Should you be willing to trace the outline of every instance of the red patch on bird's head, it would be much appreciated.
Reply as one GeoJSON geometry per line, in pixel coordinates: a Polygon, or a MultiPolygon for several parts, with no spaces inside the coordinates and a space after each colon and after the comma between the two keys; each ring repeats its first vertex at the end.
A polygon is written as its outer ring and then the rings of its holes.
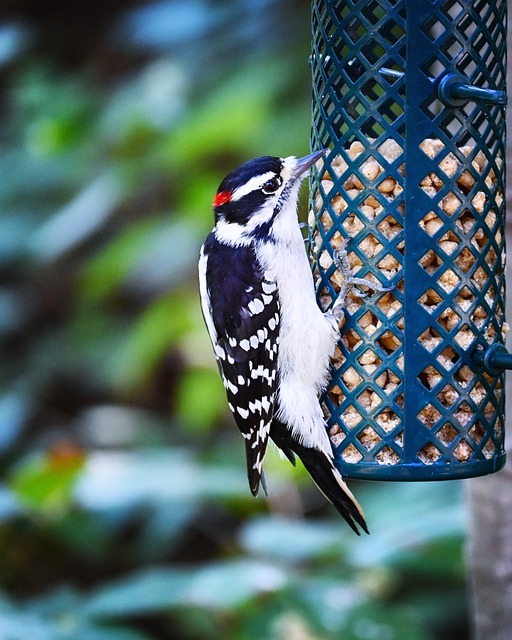
{"type": "Polygon", "coordinates": [[[227,191],[221,191],[216,194],[213,204],[214,207],[218,207],[223,205],[230,201],[232,193],[233,192],[227,191]]]}

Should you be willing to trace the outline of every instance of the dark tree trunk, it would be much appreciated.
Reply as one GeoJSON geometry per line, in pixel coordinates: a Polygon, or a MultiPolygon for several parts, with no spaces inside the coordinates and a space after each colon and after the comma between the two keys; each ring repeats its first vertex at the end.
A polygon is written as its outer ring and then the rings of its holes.
{"type": "MultiPolygon", "coordinates": [[[[508,432],[508,461],[506,467],[500,472],[492,476],[468,481],[469,511],[469,528],[467,554],[471,593],[473,640],[510,640],[512,636],[512,424],[510,418],[512,414],[512,398],[509,392],[512,384],[512,372],[508,372],[505,389],[507,403],[507,413],[506,428],[508,432]]],[[[508,142],[507,163],[508,169],[507,209],[509,215],[507,229],[507,246],[512,248],[512,229],[510,215],[512,211],[512,181],[510,173],[512,166],[512,107],[509,93],[508,122],[508,142]]],[[[507,314],[508,323],[512,325],[512,283],[508,277],[507,314]]],[[[509,69],[508,74],[508,87],[512,86],[512,35],[509,29],[508,48],[509,69]]],[[[512,17],[512,0],[508,0],[508,15],[512,17]]],[[[510,275],[511,268],[509,256],[508,272],[510,275]]],[[[509,337],[508,349],[512,350],[509,337]]]]}

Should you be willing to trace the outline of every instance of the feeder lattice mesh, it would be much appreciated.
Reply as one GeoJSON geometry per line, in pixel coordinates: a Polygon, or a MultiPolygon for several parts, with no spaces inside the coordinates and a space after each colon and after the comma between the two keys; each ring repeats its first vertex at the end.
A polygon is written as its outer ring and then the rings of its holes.
{"type": "Polygon", "coordinates": [[[352,238],[348,246],[350,264],[356,274],[395,289],[363,299],[353,296],[347,301],[347,317],[335,356],[333,381],[321,400],[344,473],[364,476],[366,467],[398,467],[409,464],[422,468],[448,466],[455,475],[476,475],[470,463],[490,461],[503,453],[503,376],[485,376],[470,357],[475,348],[504,340],[504,113],[498,106],[470,103],[448,109],[438,98],[435,80],[448,71],[462,73],[473,86],[503,88],[505,79],[505,2],[428,1],[429,12],[421,12],[421,0],[338,2],[319,0],[313,3],[313,148],[330,147],[324,166],[312,179],[311,246],[319,297],[326,308],[335,297],[343,278],[333,265],[332,253],[348,235],[352,238]],[[416,44],[408,47],[407,34],[419,33],[416,44]]]}

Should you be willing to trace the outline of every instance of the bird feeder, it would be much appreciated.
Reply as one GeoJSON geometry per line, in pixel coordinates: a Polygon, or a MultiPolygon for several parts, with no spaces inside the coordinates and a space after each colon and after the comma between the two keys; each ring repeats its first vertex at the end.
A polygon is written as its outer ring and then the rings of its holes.
{"type": "Polygon", "coordinates": [[[312,0],[313,35],[312,46],[313,105],[312,149],[330,148],[311,180],[310,247],[319,300],[326,309],[335,298],[342,280],[332,255],[348,237],[347,251],[353,273],[393,289],[364,296],[349,295],[343,333],[334,357],[332,381],[321,399],[339,470],[349,478],[396,480],[436,480],[477,476],[497,471],[504,465],[504,368],[511,368],[511,358],[504,349],[505,237],[505,110],[506,0],[312,0]]]}

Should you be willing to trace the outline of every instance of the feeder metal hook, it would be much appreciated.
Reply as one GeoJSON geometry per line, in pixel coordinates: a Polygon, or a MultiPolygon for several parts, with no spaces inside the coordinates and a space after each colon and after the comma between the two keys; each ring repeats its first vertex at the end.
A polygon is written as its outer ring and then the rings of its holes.
{"type": "Polygon", "coordinates": [[[478,365],[483,367],[488,374],[495,377],[502,374],[504,370],[508,370],[512,369],[512,354],[508,352],[504,345],[496,343],[485,349],[481,349],[474,352],[473,357],[474,360],[478,365]]]}
{"type": "Polygon", "coordinates": [[[505,107],[507,103],[507,94],[503,91],[485,88],[469,84],[466,77],[457,73],[448,73],[439,81],[438,90],[439,99],[448,106],[459,107],[470,101],[480,103],[505,107]]]}

